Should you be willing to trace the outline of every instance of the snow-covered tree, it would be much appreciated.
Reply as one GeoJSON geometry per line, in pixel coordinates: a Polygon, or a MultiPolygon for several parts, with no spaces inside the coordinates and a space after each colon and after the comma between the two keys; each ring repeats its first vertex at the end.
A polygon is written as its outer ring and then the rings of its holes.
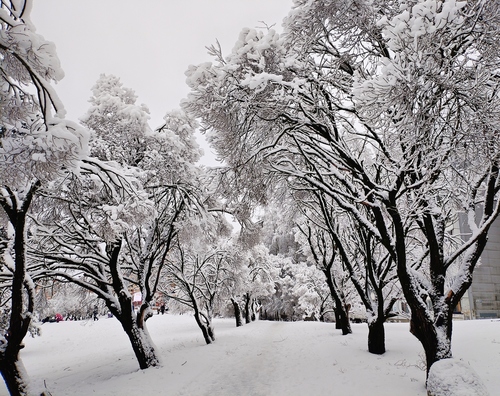
{"type": "MultiPolygon", "coordinates": [[[[317,190],[306,199],[302,190],[297,203],[301,208],[305,221],[300,222],[298,227],[307,240],[307,246],[319,239],[312,234],[317,234],[319,229],[321,234],[328,234],[331,247],[335,252],[341,265],[332,275],[338,277],[341,283],[344,277],[348,276],[364,308],[369,329],[368,338],[368,352],[379,354],[385,353],[385,337],[384,322],[389,318],[397,314],[393,311],[393,306],[400,297],[400,288],[397,280],[395,264],[391,257],[380,243],[363,228],[358,226],[346,212],[335,205],[326,195],[317,190]]],[[[364,213],[368,218],[370,214],[364,213]]],[[[294,188],[300,191],[299,187],[294,188]]]]}
{"type": "Polygon", "coordinates": [[[267,247],[262,244],[258,244],[251,247],[243,248],[241,260],[239,264],[239,273],[238,277],[240,281],[239,287],[233,291],[235,301],[239,300],[244,307],[245,322],[248,323],[257,319],[260,312],[263,300],[275,293],[274,285],[278,274],[278,270],[276,266],[276,256],[270,255],[267,247]]]}
{"type": "Polygon", "coordinates": [[[283,288],[283,294],[288,296],[293,302],[293,318],[301,318],[305,320],[314,320],[325,321],[325,317],[330,316],[334,311],[334,304],[323,272],[318,269],[315,265],[309,265],[305,262],[299,262],[288,266],[285,270],[285,276],[282,282],[283,288]]]}
{"type": "Polygon", "coordinates": [[[117,77],[102,75],[94,87],[91,107],[81,121],[94,133],[90,143],[92,158],[85,160],[79,177],[62,181],[47,199],[47,207],[38,217],[37,237],[40,241],[33,255],[43,258],[49,274],[76,283],[99,296],[122,325],[129,338],[141,368],[157,366],[160,362],[147,330],[146,321],[152,314],[151,308],[168,254],[177,236],[177,223],[185,211],[198,210],[196,179],[197,171],[193,164],[201,155],[193,136],[195,123],[179,111],[166,114],[164,126],[154,131],[148,125],[148,112],[144,105],[136,106],[134,91],[124,88],[117,77]],[[141,304],[136,313],[133,307],[133,290],[141,293],[141,304]],[[56,208],[58,221],[54,222],[54,208],[56,208]]]}
{"type": "Polygon", "coordinates": [[[53,44],[37,34],[30,20],[31,1],[26,0],[2,1],[0,7],[0,204],[8,218],[8,229],[9,242],[3,258],[2,275],[10,276],[10,309],[9,328],[6,335],[2,334],[0,338],[0,371],[11,394],[25,394],[29,392],[27,379],[19,354],[23,340],[29,328],[34,308],[34,286],[27,271],[26,252],[28,217],[32,203],[38,191],[53,179],[77,168],[80,159],[86,152],[87,134],[81,127],[64,119],[64,109],[50,83],[61,79],[63,75],[53,44]]]}
{"type": "Polygon", "coordinates": [[[212,320],[218,306],[223,298],[228,285],[233,281],[230,269],[234,257],[227,241],[219,240],[217,236],[212,234],[206,224],[198,219],[187,219],[182,231],[167,259],[165,277],[160,290],[166,296],[194,310],[194,317],[202,332],[205,341],[208,345],[215,341],[215,334],[212,320]]]}
{"type": "Polygon", "coordinates": [[[94,132],[92,144],[92,155],[104,161],[115,161],[123,165],[136,166],[144,159],[146,147],[146,139],[151,130],[148,123],[149,119],[149,111],[145,105],[136,105],[137,97],[132,89],[124,87],[119,78],[112,75],[102,74],[92,89],[92,95],[90,99],[91,107],[81,119],[82,123],[94,132]]]}
{"type": "Polygon", "coordinates": [[[130,341],[141,368],[159,365],[159,361],[144,323],[145,319],[135,312],[133,306],[133,299],[128,278],[133,276],[125,254],[126,248],[125,233],[133,232],[152,216],[153,208],[146,195],[132,183],[133,179],[124,175],[121,170],[97,161],[91,164],[90,160],[83,165],[81,174],[54,188],[52,196],[45,197],[44,204],[45,210],[39,212],[36,218],[36,227],[33,231],[33,245],[30,252],[33,258],[31,272],[59,278],[76,284],[94,293],[105,302],[106,306],[120,322],[130,341]]]}
{"type": "Polygon", "coordinates": [[[466,2],[421,0],[402,3],[381,1],[317,1],[295,0],[293,9],[285,21],[283,35],[245,28],[231,54],[224,58],[219,48],[213,48],[216,64],[206,63],[188,70],[188,81],[192,92],[185,104],[186,109],[201,118],[204,128],[210,131],[211,142],[228,165],[241,170],[258,164],[272,173],[298,180],[326,195],[382,246],[395,264],[405,298],[411,309],[411,331],[424,346],[428,370],[436,360],[451,357],[452,312],[472,282],[472,274],[486,243],[488,231],[499,211],[498,111],[499,11],[497,2],[479,0],[466,2]],[[472,233],[466,238],[457,238],[452,229],[462,212],[472,233]],[[449,288],[445,288],[447,272],[451,265],[457,265],[460,274],[449,288]]]}
{"type": "Polygon", "coordinates": [[[308,225],[300,230],[304,234],[310,255],[315,266],[323,273],[335,306],[335,315],[337,327],[341,329],[343,336],[352,333],[349,316],[350,306],[351,306],[346,297],[346,284],[348,280],[348,273],[343,265],[343,260],[336,247],[334,235],[322,229],[308,225]]]}

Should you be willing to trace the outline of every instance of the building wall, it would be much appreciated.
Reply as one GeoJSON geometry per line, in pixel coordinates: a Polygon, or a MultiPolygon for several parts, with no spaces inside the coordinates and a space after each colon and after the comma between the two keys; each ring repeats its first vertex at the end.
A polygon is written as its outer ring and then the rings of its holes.
{"type": "MultiPolygon", "coordinates": [[[[490,229],[487,244],[482,254],[481,259],[474,272],[472,285],[462,301],[462,312],[466,318],[496,318],[500,317],[500,219],[497,219],[490,229]]],[[[464,229],[463,223],[459,225],[462,231],[464,229]]]]}

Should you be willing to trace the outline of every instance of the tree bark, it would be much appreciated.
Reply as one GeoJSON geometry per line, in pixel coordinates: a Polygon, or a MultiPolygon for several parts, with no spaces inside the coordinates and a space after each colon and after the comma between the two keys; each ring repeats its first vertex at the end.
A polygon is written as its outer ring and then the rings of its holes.
{"type": "Polygon", "coordinates": [[[205,341],[207,345],[211,344],[215,341],[215,337],[213,327],[210,323],[206,323],[201,316],[201,315],[196,309],[195,312],[195,319],[198,325],[202,332],[205,341]]]}
{"type": "Polygon", "coordinates": [[[335,315],[335,323],[336,329],[342,329],[342,335],[352,334],[352,330],[350,324],[348,313],[349,307],[345,304],[343,300],[337,291],[336,287],[334,284],[330,270],[330,268],[323,270],[326,277],[327,284],[329,288],[332,297],[335,303],[335,307],[334,311],[335,315]]]}
{"type": "Polygon", "coordinates": [[[141,328],[133,321],[130,323],[124,324],[122,321],[122,325],[132,345],[133,350],[141,369],[147,369],[147,368],[160,366],[160,362],[146,328],[141,328]]]}
{"type": "MultiPolygon", "coordinates": [[[[397,271],[404,295],[411,309],[410,331],[421,343],[424,349],[426,356],[426,370],[428,375],[431,365],[439,360],[452,357],[451,348],[452,320],[452,315],[453,309],[445,302],[440,304],[434,303],[432,310],[427,307],[425,302],[418,294],[419,290],[414,287],[413,281],[407,267],[404,234],[401,218],[396,210],[393,209],[389,211],[393,220],[396,235],[397,271]]],[[[436,265],[432,266],[432,251],[431,253],[431,272],[434,268],[434,273],[431,273],[431,280],[439,286],[434,285],[437,295],[442,294],[445,273],[442,268],[442,265],[436,265]],[[435,268],[442,269],[440,274],[435,268]]]]}
{"type": "Polygon", "coordinates": [[[243,322],[241,313],[241,309],[238,302],[235,299],[231,298],[231,301],[233,305],[234,309],[235,318],[236,322],[236,327],[240,327],[243,326],[243,322]]]}
{"type": "Polygon", "coordinates": [[[329,290],[332,298],[335,304],[335,310],[334,308],[335,317],[336,329],[342,329],[342,335],[352,334],[352,330],[350,324],[348,313],[350,306],[344,303],[344,296],[342,291],[338,290],[333,277],[334,276],[332,271],[333,259],[330,263],[322,268],[322,272],[324,273],[329,290]]]}
{"type": "Polygon", "coordinates": [[[11,308],[9,328],[5,337],[0,337],[0,372],[11,395],[27,395],[29,391],[24,367],[18,353],[24,346],[22,342],[28,331],[34,309],[34,290],[30,277],[27,273],[26,254],[26,223],[28,211],[35,194],[41,183],[37,181],[32,184],[24,200],[20,202],[12,192],[9,203],[4,199],[0,199],[0,203],[8,217],[11,224],[15,231],[14,240],[14,269],[11,290],[11,308]],[[25,301],[25,291],[27,296],[25,301]]]}
{"type": "Polygon", "coordinates": [[[379,318],[375,319],[377,320],[369,321],[368,326],[368,352],[375,354],[383,354],[386,352],[385,345],[385,335],[384,320],[379,318]]]}
{"type": "Polygon", "coordinates": [[[29,394],[28,382],[24,376],[25,371],[24,366],[18,355],[18,351],[6,351],[0,355],[0,370],[8,390],[11,396],[24,396],[29,394]]]}
{"type": "Polygon", "coordinates": [[[211,322],[210,320],[210,322],[207,326],[208,330],[208,334],[212,342],[216,341],[215,340],[214,328],[211,322]]]}
{"type": "Polygon", "coordinates": [[[421,343],[425,352],[426,358],[427,376],[433,363],[439,360],[452,357],[451,346],[452,324],[452,315],[451,311],[447,313],[440,313],[440,317],[436,321],[432,322],[422,310],[414,310],[412,314],[410,322],[410,331],[421,343]]]}
{"type": "Polygon", "coordinates": [[[152,367],[160,366],[160,361],[146,327],[146,306],[141,307],[139,315],[134,312],[132,296],[128,292],[121,273],[118,259],[121,248],[121,241],[116,241],[107,247],[110,255],[109,260],[109,266],[111,271],[113,288],[118,298],[120,308],[115,306],[113,301],[107,299],[106,303],[108,308],[120,322],[132,345],[132,347],[141,369],[145,369],[152,367]]]}
{"type": "Polygon", "coordinates": [[[338,331],[339,330],[343,327],[341,327],[341,322],[340,309],[339,311],[336,307],[334,310],[335,322],[335,327],[338,331]]]}
{"type": "Polygon", "coordinates": [[[258,316],[260,308],[260,303],[254,298],[251,303],[251,319],[252,321],[256,321],[257,320],[259,316],[258,316]]]}
{"type": "Polygon", "coordinates": [[[246,293],[245,296],[245,322],[248,323],[246,324],[251,323],[251,298],[249,293],[246,293]]]}
{"type": "Polygon", "coordinates": [[[152,367],[156,367],[161,365],[160,360],[157,355],[155,347],[148,333],[143,313],[136,315],[133,309],[132,299],[123,292],[119,298],[120,302],[121,310],[117,310],[112,304],[108,305],[108,308],[120,322],[131,343],[134,353],[139,364],[140,369],[146,369],[152,367]]]}
{"type": "Polygon", "coordinates": [[[336,305],[334,312],[335,312],[336,324],[336,329],[340,329],[342,331],[342,335],[352,334],[352,331],[348,315],[348,311],[344,305],[339,301],[336,305]]]}
{"type": "Polygon", "coordinates": [[[194,311],[194,316],[197,323],[202,332],[205,341],[207,345],[213,343],[215,340],[215,336],[213,327],[212,322],[212,316],[209,310],[205,316],[200,309],[197,301],[195,296],[190,292],[190,297],[194,311]]]}

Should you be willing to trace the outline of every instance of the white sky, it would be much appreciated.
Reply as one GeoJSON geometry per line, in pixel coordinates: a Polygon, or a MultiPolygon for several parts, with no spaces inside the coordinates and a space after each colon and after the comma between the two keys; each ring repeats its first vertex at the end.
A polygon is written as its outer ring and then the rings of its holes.
{"type": "Polygon", "coordinates": [[[58,54],[66,77],[55,88],[67,110],[67,118],[75,121],[87,111],[92,87],[101,73],[117,75],[126,87],[133,88],[139,97],[137,102],[147,104],[151,113],[151,128],[161,126],[163,115],[169,110],[179,107],[179,102],[188,92],[184,74],[189,64],[198,64],[209,60],[206,48],[218,39],[226,55],[230,52],[242,28],[263,26],[262,21],[280,31],[282,19],[287,15],[292,6],[292,0],[87,0],[83,1],[69,0],[35,0],[31,18],[39,34],[56,44],[58,54]]]}

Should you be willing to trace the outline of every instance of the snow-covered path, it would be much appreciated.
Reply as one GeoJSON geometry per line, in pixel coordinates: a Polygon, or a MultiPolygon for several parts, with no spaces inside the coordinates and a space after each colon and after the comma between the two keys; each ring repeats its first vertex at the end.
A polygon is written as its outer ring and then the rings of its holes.
{"type": "MultiPolygon", "coordinates": [[[[283,371],[283,367],[288,367],[287,360],[301,358],[307,355],[300,346],[303,342],[297,333],[290,333],[289,328],[282,322],[261,322],[252,324],[240,329],[242,334],[234,333],[232,342],[218,352],[219,357],[215,366],[212,370],[203,374],[199,379],[201,383],[207,384],[206,395],[242,395],[246,394],[259,395],[279,394],[281,392],[292,394],[299,391],[294,383],[294,378],[298,377],[294,370],[283,371]],[[290,356],[289,343],[296,343],[296,350],[292,353],[297,356],[290,356]],[[289,389],[292,385],[296,389],[289,389]],[[225,356],[220,356],[222,352],[225,356]]],[[[189,384],[183,391],[186,395],[196,393],[196,384],[189,384]]],[[[299,394],[308,394],[304,388],[299,394]]],[[[293,369],[301,365],[296,364],[293,369]]],[[[303,381],[300,386],[306,385],[303,381]]]]}
{"type": "MultiPolygon", "coordinates": [[[[366,350],[367,329],[365,324],[353,325],[353,335],[343,336],[331,324],[307,322],[255,322],[236,329],[232,319],[219,319],[214,322],[217,340],[213,345],[206,346],[192,316],[156,315],[148,323],[152,337],[163,360],[163,368],[140,371],[127,338],[116,320],[103,318],[97,322],[65,322],[42,325],[43,336],[27,340],[22,355],[25,365],[32,378],[33,390],[39,393],[46,388],[53,395],[212,395],[328,395],[332,394],[383,396],[425,395],[425,372],[418,367],[422,364],[422,351],[418,341],[408,333],[408,324],[388,324],[386,328],[388,352],[382,356],[371,355],[366,350]]],[[[484,321],[456,322],[454,336],[454,355],[470,364],[479,374],[493,396],[500,387],[500,322],[484,321]]],[[[1,386],[0,395],[7,395],[6,388],[1,386]]]]}

